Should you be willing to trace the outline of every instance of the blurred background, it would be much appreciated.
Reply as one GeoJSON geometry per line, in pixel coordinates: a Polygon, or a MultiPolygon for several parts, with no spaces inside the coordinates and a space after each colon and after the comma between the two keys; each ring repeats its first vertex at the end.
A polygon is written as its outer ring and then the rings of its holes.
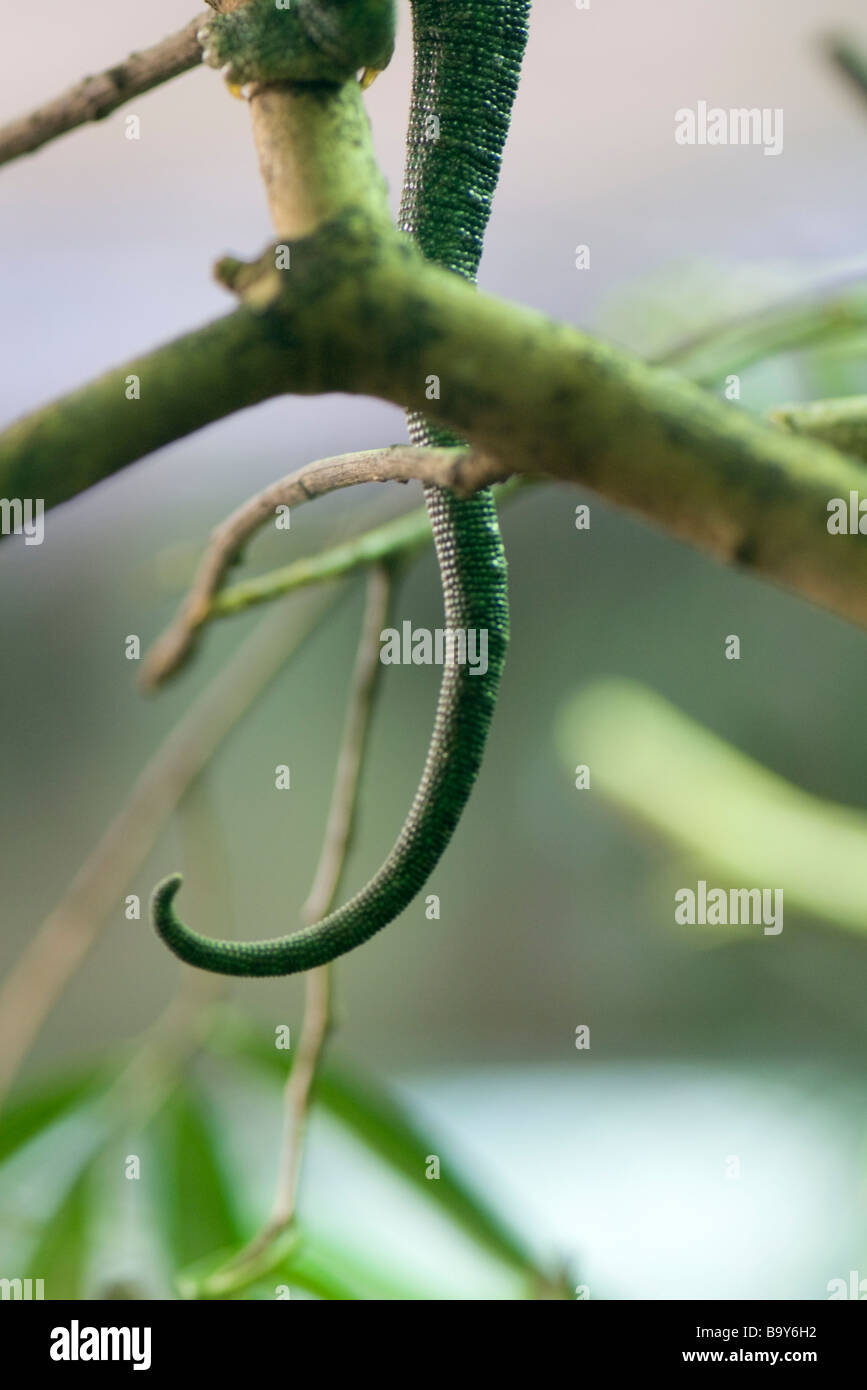
{"type": "MultiPolygon", "coordinates": [[[[392,1086],[545,1257],[564,1261],[594,1298],[813,1298],[867,1263],[864,933],[790,897],[782,935],[690,933],[673,927],[673,891],[715,870],[645,825],[611,794],[572,700],[603,677],[627,677],[813,797],[863,811],[867,758],[862,726],[867,650],[864,634],[748,576],[724,568],[580,491],[552,485],[522,494],[502,508],[512,592],[512,647],[483,775],[455,840],[428,889],[441,897],[441,920],[427,921],[422,903],[338,966],[339,1027],[333,1051],[392,1086]],[[741,661],[724,660],[726,635],[741,637],[741,661]],[[575,530],[577,503],[590,503],[590,531],[575,530]],[[575,790],[577,764],[591,764],[591,789],[575,790]],[[575,1029],[590,1026],[590,1050],[575,1049],[575,1029]]],[[[838,27],[867,42],[858,0],[726,0],[614,0],[580,12],[570,0],[537,0],[526,67],[480,278],[483,287],[651,354],[716,322],[867,275],[867,107],[827,59],[821,37],[838,27]],[[697,104],[784,108],[784,149],[681,147],[673,139],[675,109],[697,104]],[[590,247],[590,268],[575,269],[577,245],[590,247]]],[[[195,665],[155,699],[141,695],[123,643],[133,633],[147,646],[173,613],[212,526],[251,492],[312,458],[405,439],[401,412],[379,402],[343,398],[274,400],[165,449],[48,516],[44,546],[0,548],[3,755],[1,969],[10,968],[117,810],[147,758],[259,618],[247,615],[213,628],[195,665]]],[[[271,235],[244,107],[208,69],[189,74],[3,171],[0,183],[4,252],[0,413],[8,420],[231,305],[209,272],[220,254],[256,255],[271,235]],[[123,138],[127,113],[141,116],[141,140],[123,138]]],[[[361,608],[360,589],[338,608],[222,748],[205,781],[226,878],[225,927],[251,937],[292,930],[307,892],[327,808],[361,608]],[[290,764],[293,789],[276,797],[273,768],[290,764]]],[[[499,1275],[441,1229],[316,1119],[303,1202],[321,1228],[413,1258],[446,1297],[510,1296],[499,1275]]],[[[186,23],[194,9],[180,0],[153,0],[146,6],[33,0],[4,10],[4,121],[186,23]]],[[[144,921],[125,921],[122,903],[60,1001],[26,1065],[31,1080],[130,1042],[169,1002],[179,970],[144,921]]],[[[347,886],[358,887],[392,843],[421,771],[437,692],[434,668],[390,667],[377,710],[347,886]]],[[[741,372],[741,404],[759,412],[784,401],[867,390],[862,343],[779,354],[741,372]]],[[[357,489],[294,514],[290,533],[261,538],[249,553],[247,573],[285,562],[405,510],[410,489],[357,489]]],[[[409,6],[402,4],[398,57],[368,97],[376,144],[397,207],[409,80],[409,6]]],[[[127,891],[146,899],[155,880],[184,865],[186,919],[207,930],[209,855],[174,820],[127,891]]],[[[274,1097],[216,1084],[217,1102],[252,1137],[266,1194],[280,1125],[274,1097]]],[[[278,1023],[300,1024],[298,980],[239,983],[232,995],[266,1037],[278,1023]]],[[[432,556],[425,552],[400,589],[395,617],[436,628],[442,605],[432,556]]],[[[640,695],[630,736],[641,742],[640,695]]]]}

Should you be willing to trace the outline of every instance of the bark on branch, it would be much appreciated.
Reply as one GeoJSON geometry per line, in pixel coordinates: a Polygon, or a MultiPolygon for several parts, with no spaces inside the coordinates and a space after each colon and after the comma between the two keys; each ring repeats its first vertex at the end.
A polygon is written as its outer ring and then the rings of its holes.
{"type": "Polygon", "coordinates": [[[823,444],[768,425],[668,371],[660,370],[533,311],[493,299],[423,260],[405,238],[364,213],[348,213],[290,247],[289,268],[280,270],[273,247],[253,266],[224,261],[219,274],[244,300],[235,313],[113,372],[21,421],[0,437],[0,496],[44,498],[48,506],[64,500],[141,456],[218,418],[282,392],[314,393],[338,391],[372,395],[426,414],[458,432],[506,476],[514,472],[581,482],[695,545],[743,565],[863,626],[867,626],[867,551],[858,536],[829,536],[826,527],[828,499],[867,487],[867,471],[857,461],[823,444]],[[125,384],[132,373],[141,380],[141,400],[126,400],[125,384]]]}

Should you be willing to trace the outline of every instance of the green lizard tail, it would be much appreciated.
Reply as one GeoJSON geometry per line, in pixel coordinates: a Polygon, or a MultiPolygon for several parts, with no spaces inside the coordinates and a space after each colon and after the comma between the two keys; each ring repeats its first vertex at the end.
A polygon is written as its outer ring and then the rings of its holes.
{"type": "MultiPolygon", "coordinates": [[[[424,885],[447,846],[472,789],[481,763],[508,644],[508,607],[505,560],[493,499],[488,491],[464,501],[443,490],[428,487],[425,493],[443,585],[446,628],[487,633],[487,671],[457,662],[445,665],[431,742],[419,787],[394,847],[377,873],[352,899],[318,923],[279,939],[235,943],[208,939],[188,929],[175,917],[173,901],[182,880],[174,875],[156,889],[153,902],[154,924],[168,946],[186,962],[218,973],[246,976],[284,975],[320,966],[364,942],[404,910],[424,885]]],[[[418,240],[426,256],[473,280],[477,270],[526,42],[530,0],[412,0],[415,68],[401,226],[418,240]]],[[[455,443],[453,437],[411,416],[410,433],[415,443],[455,443]]],[[[448,364],[444,362],[440,380],[447,392],[448,364]]]]}

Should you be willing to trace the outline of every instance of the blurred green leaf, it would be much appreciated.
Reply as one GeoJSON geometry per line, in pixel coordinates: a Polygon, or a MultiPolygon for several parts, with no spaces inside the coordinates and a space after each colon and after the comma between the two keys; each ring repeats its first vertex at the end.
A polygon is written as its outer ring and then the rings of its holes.
{"type": "MultiPolygon", "coordinates": [[[[463,1231],[498,1258],[524,1272],[535,1273],[535,1263],[527,1247],[469,1183],[457,1176],[460,1167],[443,1153],[441,1143],[425,1136],[405,1110],[380,1087],[330,1063],[323,1067],[315,1083],[314,1098],[386,1164],[410,1182],[426,1198],[437,1203],[463,1231]],[[425,1179],[426,1157],[435,1152],[441,1159],[440,1179],[434,1183],[425,1179]]],[[[283,1083],[290,1065],[286,1053],[277,1051],[272,1043],[236,1016],[212,1038],[211,1046],[223,1054],[244,1060],[283,1083]]]]}
{"type": "Polygon", "coordinates": [[[533,1270],[533,1260],[526,1247],[468,1182],[456,1176],[460,1168],[443,1150],[440,1142],[424,1136],[401,1106],[379,1087],[348,1072],[332,1067],[325,1067],[317,1081],[314,1093],[319,1102],[393,1169],[399,1172],[429,1199],[436,1200],[465,1232],[500,1258],[523,1270],[533,1270]],[[435,1183],[425,1178],[427,1156],[436,1152],[441,1159],[440,1176],[435,1183]]]}
{"type": "Polygon", "coordinates": [[[705,877],[711,869],[739,884],[756,883],[783,889],[787,904],[863,936],[867,933],[867,814],[811,795],[767,769],[638,683],[614,679],[591,682],[563,708],[555,728],[555,741],[563,766],[570,771],[580,763],[592,767],[593,785],[622,810],[636,816],[681,851],[686,849],[705,877]]]}
{"type": "Polygon", "coordinates": [[[436,1296],[414,1284],[411,1277],[392,1270],[384,1270],[372,1261],[361,1261],[356,1254],[304,1232],[288,1260],[273,1271],[275,1287],[282,1283],[299,1288],[324,1300],[389,1301],[406,1300],[427,1301],[436,1296]]]}
{"type": "Polygon", "coordinates": [[[93,1068],[16,1093],[0,1114],[0,1164],[33,1138],[83,1101],[90,1100],[101,1086],[105,1085],[111,1074],[106,1067],[93,1068]]]}
{"type": "Polygon", "coordinates": [[[819,344],[836,343],[863,333],[867,317],[866,262],[862,256],[828,263],[819,272],[814,264],[780,262],[738,263],[698,260],[670,264],[614,291],[597,314],[597,327],[634,351],[672,367],[709,387],[729,374],[774,356],[819,344]]]}
{"type": "Polygon", "coordinates": [[[53,1300],[64,1299],[79,1300],[86,1297],[86,1284],[88,1261],[91,1245],[90,1230],[95,1194],[92,1180],[94,1160],[85,1164],[58,1207],[53,1210],[32,1253],[26,1277],[45,1280],[45,1298],[53,1300]]]}
{"type": "MultiPolygon", "coordinates": [[[[237,1277],[225,1278],[225,1266],[242,1247],[246,1229],[224,1163],[221,1134],[206,1097],[186,1081],[166,1097],[146,1128],[154,1169],[148,1181],[156,1239],[173,1271],[183,1270],[176,1284],[186,1298],[275,1299],[282,1285],[328,1300],[425,1300],[439,1295],[417,1285],[413,1272],[384,1268],[311,1233],[292,1231],[237,1277]]],[[[114,1105],[92,1107],[111,1074],[106,1068],[41,1086],[9,1108],[3,1138],[7,1156],[63,1120],[92,1110],[93,1132],[72,1165],[67,1164],[62,1184],[40,1210],[34,1243],[28,1241],[30,1277],[45,1279],[53,1297],[86,1298],[89,1260],[98,1243],[95,1232],[111,1223],[111,1199],[104,1180],[106,1145],[117,1142],[118,1113],[114,1105]]],[[[533,1260],[521,1242],[465,1181],[455,1175],[456,1167],[416,1126],[403,1109],[379,1088],[333,1066],[318,1079],[315,1099],[357,1139],[439,1208],[482,1247],[523,1274],[534,1276],[533,1260]],[[437,1151],[443,1166],[438,1183],[424,1178],[429,1153],[437,1151]]],[[[279,1085],[284,1082],[289,1059],[243,1020],[233,1016],[216,1033],[213,1049],[222,1056],[251,1065],[279,1085]]],[[[146,1284],[125,1296],[142,1296],[146,1284]]]]}
{"type": "Polygon", "coordinates": [[[242,1231],[231,1188],[221,1164],[215,1128],[206,1102],[188,1086],[181,1086],[168,1100],[150,1128],[160,1167],[154,1176],[153,1189],[163,1237],[175,1271],[215,1251],[238,1246],[242,1239],[242,1231]]]}

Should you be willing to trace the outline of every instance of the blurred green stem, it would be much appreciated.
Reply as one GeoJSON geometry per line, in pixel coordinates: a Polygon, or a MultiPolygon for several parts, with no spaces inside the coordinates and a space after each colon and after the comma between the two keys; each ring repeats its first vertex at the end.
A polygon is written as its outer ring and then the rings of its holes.
{"type": "Polygon", "coordinates": [[[413,552],[428,545],[432,540],[429,520],[424,507],[420,507],[390,521],[361,533],[350,540],[327,548],[309,557],[305,557],[246,581],[228,587],[215,595],[207,612],[205,621],[233,615],[301,588],[351,573],[357,569],[399,555],[409,558],[413,552]]]}
{"type": "MultiPolygon", "coordinates": [[[[822,346],[862,334],[867,326],[867,290],[857,286],[842,294],[837,283],[831,286],[815,288],[779,304],[714,325],[667,349],[654,359],[657,364],[673,368],[701,386],[713,387],[730,374],[740,372],[757,363],[787,352],[822,346]]],[[[864,281],[864,266],[859,264],[856,279],[864,281]]]]}
{"type": "Polygon", "coordinates": [[[846,76],[862,98],[867,98],[867,56],[861,46],[844,34],[835,34],[827,38],[827,51],[840,72],[846,76]]]}
{"type": "MultiPolygon", "coordinates": [[[[773,423],[794,433],[822,440],[843,452],[867,461],[867,396],[862,395],[777,407],[768,415],[773,423]]],[[[863,487],[867,494],[867,479],[863,487]]]]}
{"type": "Polygon", "coordinates": [[[628,814],[636,817],[696,861],[701,877],[713,871],[735,885],[783,888],[786,904],[862,936],[867,935],[867,814],[813,796],[752,760],[643,686],[622,680],[592,682],[567,705],[557,723],[556,741],[562,761],[569,770],[582,763],[591,767],[592,786],[628,814]]]}

